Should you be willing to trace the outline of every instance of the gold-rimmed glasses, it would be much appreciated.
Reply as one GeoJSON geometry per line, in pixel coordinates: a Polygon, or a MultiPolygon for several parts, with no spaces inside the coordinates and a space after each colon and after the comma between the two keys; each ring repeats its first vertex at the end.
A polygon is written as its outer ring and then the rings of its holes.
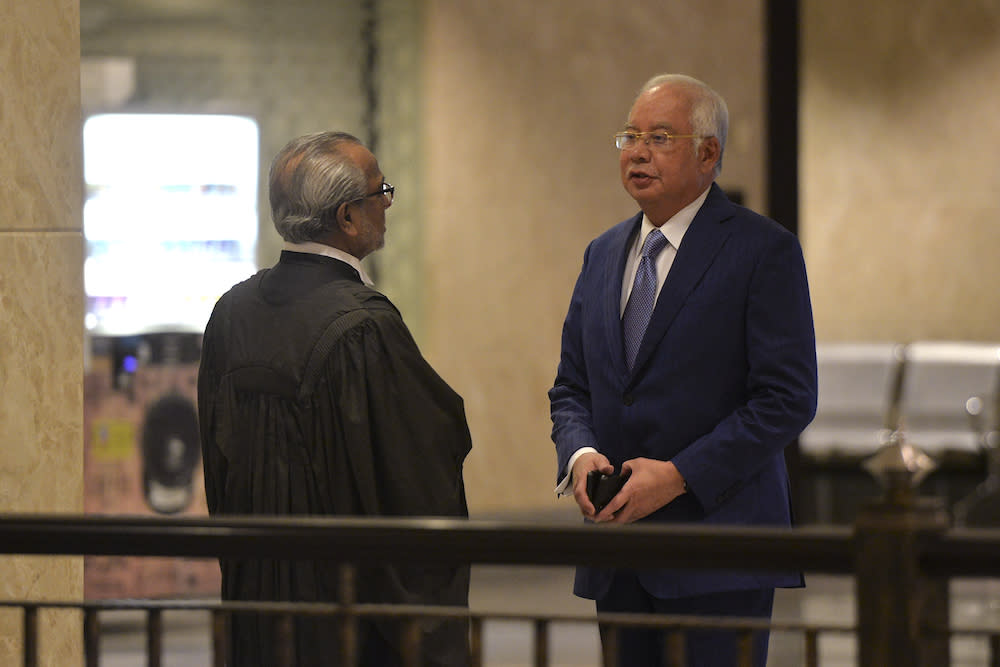
{"type": "Polygon", "coordinates": [[[670,147],[675,139],[692,138],[701,138],[701,135],[693,134],[676,134],[663,130],[655,130],[647,132],[627,131],[619,132],[614,135],[615,146],[620,150],[631,150],[638,146],[639,142],[641,141],[655,149],[665,149],[670,147]]]}

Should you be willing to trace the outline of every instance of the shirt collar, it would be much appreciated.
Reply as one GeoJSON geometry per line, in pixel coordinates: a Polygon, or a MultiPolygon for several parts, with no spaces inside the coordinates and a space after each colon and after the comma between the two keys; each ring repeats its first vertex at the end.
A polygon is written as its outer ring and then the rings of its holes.
{"type": "Polygon", "coordinates": [[[373,286],[374,284],[362,267],[359,259],[340,249],[316,242],[310,242],[296,243],[285,241],[283,247],[287,251],[321,255],[328,257],[347,263],[358,272],[363,283],[368,286],[373,286]]]}
{"type": "MultiPolygon", "coordinates": [[[[700,196],[678,212],[662,225],[659,228],[674,249],[678,249],[685,234],[695,216],[700,209],[707,197],[711,187],[710,185],[700,196]]],[[[649,232],[656,228],[644,213],[638,242],[640,249],[649,232]]]]}

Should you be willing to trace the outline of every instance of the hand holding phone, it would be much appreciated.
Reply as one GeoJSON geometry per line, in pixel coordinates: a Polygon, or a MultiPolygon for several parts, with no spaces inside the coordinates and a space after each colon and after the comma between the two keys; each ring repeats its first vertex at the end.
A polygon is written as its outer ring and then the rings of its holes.
{"type": "Polygon", "coordinates": [[[593,470],[588,473],[587,480],[587,495],[595,509],[595,513],[600,512],[620,490],[628,478],[618,473],[604,474],[597,470],[593,470]]]}

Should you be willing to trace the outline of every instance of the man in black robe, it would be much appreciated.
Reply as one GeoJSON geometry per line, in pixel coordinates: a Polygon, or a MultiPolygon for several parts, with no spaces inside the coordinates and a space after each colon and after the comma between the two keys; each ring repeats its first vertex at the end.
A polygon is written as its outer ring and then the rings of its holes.
{"type": "MultiPolygon", "coordinates": [[[[468,517],[461,467],[472,445],[461,399],[426,362],[393,304],[371,287],[359,260],[384,244],[385,214],[394,196],[373,155],[351,134],[326,132],[293,139],[274,159],[270,174],[270,200],[274,224],[286,243],[278,263],[230,289],[217,303],[205,331],[198,385],[199,415],[208,506],[212,515],[332,515],[468,517]]],[[[333,552],[329,561],[222,560],[222,596],[224,600],[338,601],[339,565],[333,552]]],[[[469,567],[399,565],[358,567],[357,602],[468,606],[469,567]]],[[[230,666],[275,665],[274,616],[239,614],[232,619],[230,666]]],[[[421,619],[421,665],[448,667],[468,664],[468,622],[421,619]]],[[[297,666],[340,665],[339,636],[335,619],[297,619],[294,646],[297,666]]],[[[362,621],[357,645],[364,667],[389,667],[401,663],[399,625],[388,620],[362,621]]]]}

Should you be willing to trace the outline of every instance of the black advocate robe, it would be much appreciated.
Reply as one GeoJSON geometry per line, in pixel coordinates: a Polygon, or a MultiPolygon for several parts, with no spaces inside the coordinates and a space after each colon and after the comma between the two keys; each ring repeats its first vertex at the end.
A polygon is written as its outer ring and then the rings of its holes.
{"type": "MultiPolygon", "coordinates": [[[[416,516],[467,517],[461,466],[472,445],[461,399],[426,362],[394,306],[382,295],[363,285],[356,271],[347,264],[324,256],[283,251],[278,264],[233,287],[218,301],[206,329],[198,385],[198,400],[208,507],[212,514],[416,516]]],[[[329,561],[222,560],[222,597],[226,600],[337,601],[338,555],[331,552],[329,561]]],[[[469,568],[401,566],[359,567],[358,602],[468,605],[469,568]]],[[[233,619],[231,666],[274,665],[274,635],[270,618],[242,615],[233,619]]],[[[464,665],[468,626],[462,622],[423,621],[421,665],[464,665]]],[[[338,632],[333,620],[298,620],[296,628],[296,666],[338,665],[338,632]]],[[[397,625],[383,621],[363,625],[359,644],[363,665],[392,666],[400,641],[397,625]]]]}

